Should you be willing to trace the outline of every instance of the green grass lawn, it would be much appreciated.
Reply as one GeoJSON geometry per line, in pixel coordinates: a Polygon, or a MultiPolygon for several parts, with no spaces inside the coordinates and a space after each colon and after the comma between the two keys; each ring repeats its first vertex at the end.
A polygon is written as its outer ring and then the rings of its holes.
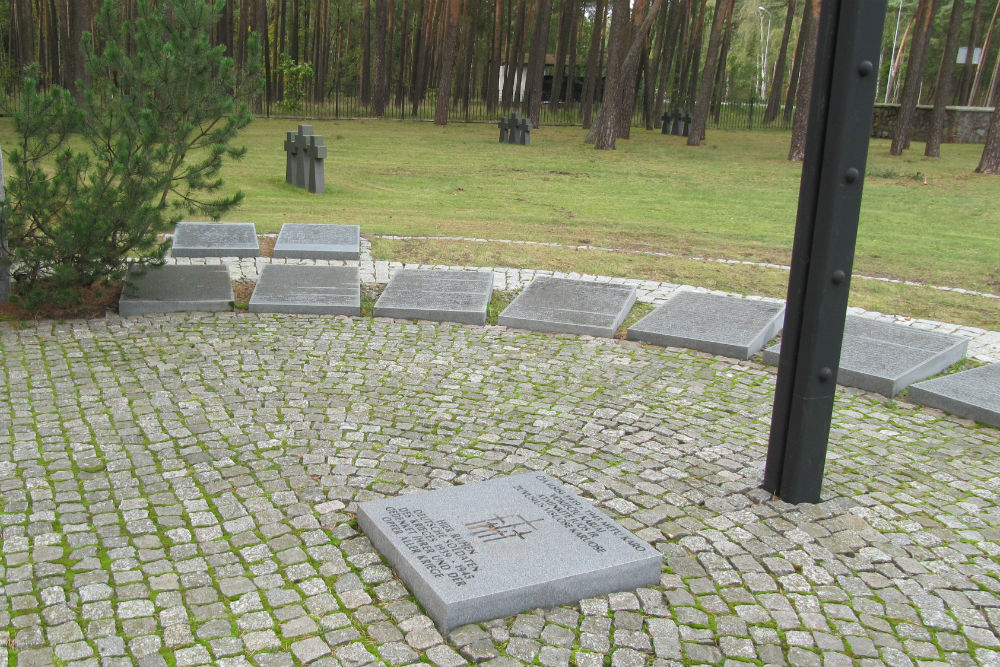
{"type": "MultiPolygon", "coordinates": [[[[544,241],[788,264],[793,236],[801,165],[786,161],[789,136],[783,132],[712,131],[701,148],[687,148],[682,138],[638,130],[614,152],[599,152],[583,142],[584,130],[571,127],[544,127],[533,131],[531,147],[500,145],[493,125],[455,123],[443,128],[414,121],[313,121],[315,132],[326,137],[326,193],[312,196],[284,183],[284,133],[297,127],[294,120],[257,120],[241,136],[249,151],[244,160],[223,169],[226,183],[247,193],[243,206],[226,219],[255,222],[259,231],[277,231],[284,222],[359,223],[363,234],[461,236],[544,241]]],[[[976,145],[944,145],[941,160],[924,159],[920,142],[899,159],[888,156],[888,141],[872,140],[854,272],[1000,294],[1000,178],[973,173],[983,147],[976,145]]],[[[376,254],[393,260],[548,268],[692,283],[739,292],[784,296],[785,271],[615,253],[448,242],[375,241],[376,254]]],[[[854,280],[852,303],[871,309],[1000,328],[999,300],[854,280]]],[[[0,123],[0,140],[8,146],[12,139],[9,119],[0,123]]]]}

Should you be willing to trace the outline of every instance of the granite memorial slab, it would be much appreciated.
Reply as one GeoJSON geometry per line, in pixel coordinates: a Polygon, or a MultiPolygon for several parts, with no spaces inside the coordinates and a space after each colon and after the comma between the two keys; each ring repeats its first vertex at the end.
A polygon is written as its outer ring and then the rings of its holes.
{"type": "Polygon", "coordinates": [[[178,222],[175,228],[171,250],[171,257],[259,257],[259,246],[254,223],[191,222],[178,222]]]}
{"type": "MultiPolygon", "coordinates": [[[[892,397],[913,383],[937,374],[964,358],[968,343],[966,338],[854,316],[847,316],[837,382],[842,385],[859,388],[892,397]]],[[[777,364],[780,353],[780,343],[764,350],[764,363],[777,364]]]]}
{"type": "Polygon", "coordinates": [[[546,474],[532,473],[362,503],[358,509],[358,523],[368,538],[393,567],[443,634],[464,624],[509,616],[526,610],[571,603],[589,597],[658,584],[662,566],[662,554],[546,474]]]}
{"type": "Polygon", "coordinates": [[[627,338],[662,346],[686,347],[722,356],[748,359],[759,351],[783,326],[784,304],[688,291],[680,291],[628,329],[627,338]]]}
{"type": "Polygon", "coordinates": [[[492,294],[493,280],[492,273],[470,271],[442,271],[403,269],[396,272],[374,306],[374,316],[381,317],[455,322],[477,325],[485,325],[488,305],[492,294]]]}
{"type": "Polygon", "coordinates": [[[281,228],[273,250],[273,257],[280,258],[351,260],[358,260],[360,256],[360,227],[356,225],[313,224],[285,223],[281,228]]]}
{"type": "Polygon", "coordinates": [[[199,311],[206,312],[233,310],[234,296],[228,265],[164,265],[157,267],[146,267],[144,272],[134,266],[127,276],[119,302],[119,314],[124,317],[155,313],[199,311]]]}
{"type": "Polygon", "coordinates": [[[910,385],[908,398],[913,402],[936,408],[992,426],[1000,428],[1000,362],[974,368],[910,385]]]}
{"type": "Polygon", "coordinates": [[[270,264],[263,267],[249,303],[249,311],[259,313],[317,314],[361,316],[359,269],[355,267],[303,266],[270,264]]]}
{"type": "Polygon", "coordinates": [[[533,280],[498,317],[498,325],[544,332],[583,334],[602,337],[612,337],[624,320],[636,299],[636,288],[623,285],[547,277],[533,280]]]}

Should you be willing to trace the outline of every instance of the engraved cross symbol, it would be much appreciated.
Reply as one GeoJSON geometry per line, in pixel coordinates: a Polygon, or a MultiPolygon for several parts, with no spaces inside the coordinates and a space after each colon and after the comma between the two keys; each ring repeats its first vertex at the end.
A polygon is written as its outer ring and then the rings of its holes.
{"type": "Polygon", "coordinates": [[[464,524],[470,531],[472,535],[478,538],[483,542],[489,542],[512,538],[517,538],[524,540],[526,536],[538,530],[536,525],[544,519],[525,519],[521,514],[497,515],[481,521],[469,522],[464,524]]]}

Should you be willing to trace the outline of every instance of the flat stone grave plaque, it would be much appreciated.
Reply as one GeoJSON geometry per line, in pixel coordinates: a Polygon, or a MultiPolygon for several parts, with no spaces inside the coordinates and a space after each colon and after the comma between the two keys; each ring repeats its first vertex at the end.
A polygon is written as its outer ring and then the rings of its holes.
{"type": "Polygon", "coordinates": [[[659,583],[662,564],[661,554],[552,478],[542,473],[530,473],[444,489],[361,503],[357,522],[378,551],[390,562],[443,634],[464,624],[509,616],[526,610],[571,603],[582,599],[659,583]]]}
{"type": "Polygon", "coordinates": [[[936,408],[992,426],[1000,428],[1000,362],[971,369],[914,384],[909,389],[908,399],[913,402],[936,408]]]}
{"type": "Polygon", "coordinates": [[[470,271],[444,271],[401,269],[396,272],[374,306],[374,316],[382,317],[456,322],[477,325],[485,325],[488,305],[492,294],[493,280],[492,273],[470,271]]]}
{"type": "Polygon", "coordinates": [[[284,258],[348,260],[358,260],[360,256],[360,226],[353,225],[312,224],[288,223],[282,225],[273,250],[273,258],[284,258]]]}
{"type": "Polygon", "coordinates": [[[259,253],[259,245],[254,224],[250,223],[186,222],[181,222],[176,224],[170,256],[177,257],[257,257],[259,253]]]}
{"type": "Polygon", "coordinates": [[[636,291],[634,287],[616,284],[547,277],[535,279],[499,316],[498,325],[544,332],[583,334],[611,338],[624,320],[636,299],[636,291]]]}
{"type": "Polygon", "coordinates": [[[271,264],[264,266],[249,302],[249,312],[261,313],[317,314],[361,316],[359,271],[357,267],[301,266],[271,264]]]}
{"type": "Polygon", "coordinates": [[[628,329],[627,338],[663,346],[685,347],[723,356],[748,359],[759,351],[783,326],[784,304],[688,291],[681,291],[673,296],[648,315],[628,329]]]}
{"type": "MultiPolygon", "coordinates": [[[[903,326],[856,316],[847,316],[837,381],[840,385],[855,387],[892,397],[914,382],[927,378],[940,372],[964,358],[968,343],[966,338],[903,326]]],[[[780,353],[780,343],[765,350],[763,356],[764,363],[777,364],[780,353]]]]}
{"type": "Polygon", "coordinates": [[[227,265],[165,265],[157,267],[147,267],[143,273],[136,266],[128,273],[119,302],[119,314],[124,317],[155,313],[198,311],[209,312],[233,310],[234,298],[229,269],[227,265]]]}

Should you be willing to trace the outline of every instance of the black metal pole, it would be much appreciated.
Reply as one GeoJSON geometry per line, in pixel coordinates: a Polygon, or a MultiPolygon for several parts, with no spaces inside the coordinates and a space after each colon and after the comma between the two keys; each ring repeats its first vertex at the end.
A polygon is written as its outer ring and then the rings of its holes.
{"type": "Polygon", "coordinates": [[[769,444],[763,486],[789,503],[818,502],[820,497],[849,292],[872,118],[886,0],[824,0],[819,19],[819,34],[796,227],[769,444]]]}

